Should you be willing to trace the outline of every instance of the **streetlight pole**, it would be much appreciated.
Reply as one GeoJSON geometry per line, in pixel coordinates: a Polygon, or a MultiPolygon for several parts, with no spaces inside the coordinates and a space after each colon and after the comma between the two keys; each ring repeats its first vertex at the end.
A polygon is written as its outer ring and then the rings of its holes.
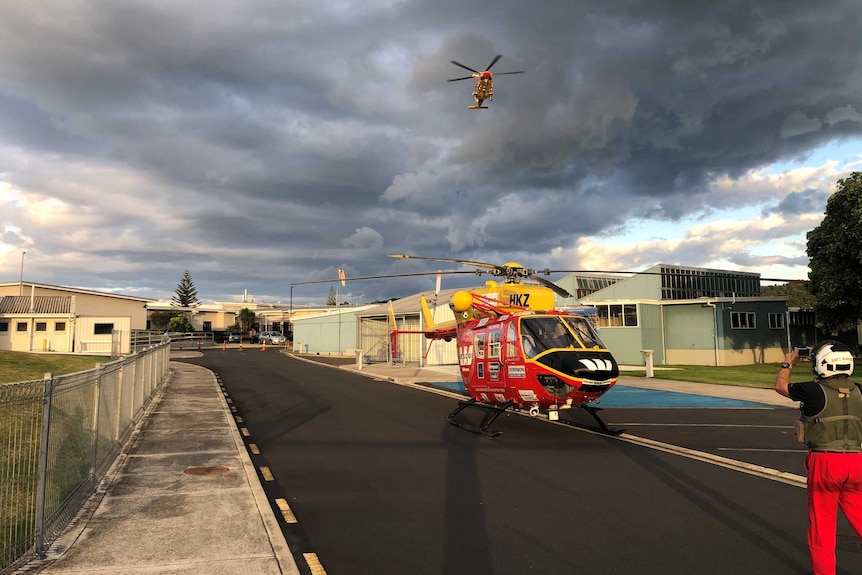
{"type": "Polygon", "coordinates": [[[24,257],[26,253],[26,251],[22,251],[21,263],[20,276],[19,285],[20,283],[19,296],[23,296],[23,277],[24,261],[24,257]]]}

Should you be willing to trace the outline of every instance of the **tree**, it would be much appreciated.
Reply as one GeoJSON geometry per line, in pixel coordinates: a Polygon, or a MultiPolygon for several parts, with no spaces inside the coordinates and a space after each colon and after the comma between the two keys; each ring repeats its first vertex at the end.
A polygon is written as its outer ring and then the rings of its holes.
{"type": "Polygon", "coordinates": [[[328,306],[334,306],[337,304],[336,295],[336,289],[333,285],[332,287],[330,287],[327,303],[328,306]]]}
{"type": "Polygon", "coordinates": [[[197,298],[197,292],[189,272],[190,271],[186,270],[172,297],[172,302],[180,307],[193,307],[200,304],[200,302],[197,298]]]}
{"type": "Polygon", "coordinates": [[[827,200],[825,216],[820,225],[807,233],[807,251],[810,261],[810,291],[816,297],[815,310],[818,323],[825,332],[835,335],[848,329],[855,328],[862,318],[862,252],[859,248],[862,243],[862,172],[854,172],[847,178],[838,180],[838,190],[827,200]]]}
{"type": "Polygon", "coordinates": [[[189,318],[186,314],[181,314],[171,318],[169,322],[169,326],[168,328],[170,332],[179,333],[189,332],[194,331],[194,329],[189,318]]]}
{"type": "Polygon", "coordinates": [[[786,296],[788,299],[788,307],[798,307],[802,309],[813,309],[816,300],[809,290],[809,282],[802,280],[798,280],[789,282],[785,284],[770,286],[764,286],[762,289],[762,296],[786,296]]]}
{"type": "Polygon", "coordinates": [[[242,308],[239,313],[237,318],[240,323],[242,327],[241,332],[248,332],[250,328],[254,325],[256,317],[254,312],[247,308],[242,308]]]}
{"type": "MultiPolygon", "coordinates": [[[[153,329],[161,331],[165,329],[169,329],[170,323],[172,319],[178,316],[184,316],[184,313],[177,310],[170,311],[166,310],[164,311],[156,311],[151,314],[150,317],[151,324],[153,329]]],[[[186,332],[190,330],[182,330],[186,332]]]]}

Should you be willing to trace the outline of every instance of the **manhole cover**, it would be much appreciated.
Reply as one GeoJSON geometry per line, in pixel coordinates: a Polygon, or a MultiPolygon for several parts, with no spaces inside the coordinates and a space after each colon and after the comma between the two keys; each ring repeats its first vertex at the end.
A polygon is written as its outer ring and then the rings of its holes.
{"type": "Polygon", "coordinates": [[[189,468],[184,471],[185,474],[198,476],[211,475],[215,475],[227,472],[230,468],[218,466],[205,466],[203,467],[195,467],[189,468]]]}

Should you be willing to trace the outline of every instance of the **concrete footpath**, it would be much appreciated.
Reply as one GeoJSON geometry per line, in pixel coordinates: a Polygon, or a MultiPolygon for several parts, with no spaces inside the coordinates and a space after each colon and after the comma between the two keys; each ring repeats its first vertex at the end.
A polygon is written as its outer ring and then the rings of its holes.
{"type": "MultiPolygon", "coordinates": [[[[124,452],[68,531],[56,542],[45,559],[33,561],[14,573],[79,574],[184,574],[239,575],[300,574],[239,433],[225,394],[211,371],[195,365],[175,361],[170,364],[172,378],[157,397],[124,452]]],[[[621,376],[621,385],[731,398],[790,407],[796,404],[770,390],[701,384],[621,376]]],[[[459,381],[457,366],[426,367],[373,364],[360,367],[342,358],[314,358],[320,362],[371,377],[409,384],[459,381]]],[[[198,356],[199,351],[172,352],[172,360],[198,356]]]]}
{"type": "Polygon", "coordinates": [[[152,574],[271,575],[300,573],[269,504],[233,418],[223,391],[211,371],[188,363],[171,362],[172,377],[152,406],[129,446],[71,528],[58,541],[44,560],[34,561],[15,573],[78,574],[152,574]]]}

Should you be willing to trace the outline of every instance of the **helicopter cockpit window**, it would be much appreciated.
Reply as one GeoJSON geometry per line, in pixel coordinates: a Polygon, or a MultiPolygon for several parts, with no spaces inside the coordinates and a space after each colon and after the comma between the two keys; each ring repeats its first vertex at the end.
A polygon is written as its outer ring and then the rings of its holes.
{"type": "Polygon", "coordinates": [[[476,333],[475,338],[474,347],[477,360],[478,359],[485,359],[485,333],[476,333]]]}
{"type": "Polygon", "coordinates": [[[557,316],[547,317],[527,317],[521,319],[521,329],[522,343],[526,357],[532,357],[549,349],[560,348],[567,348],[580,345],[572,334],[567,328],[561,317],[557,316]]]}
{"type": "Polygon", "coordinates": [[[587,319],[580,317],[572,317],[568,316],[563,319],[574,332],[586,348],[604,347],[587,319]]]}

